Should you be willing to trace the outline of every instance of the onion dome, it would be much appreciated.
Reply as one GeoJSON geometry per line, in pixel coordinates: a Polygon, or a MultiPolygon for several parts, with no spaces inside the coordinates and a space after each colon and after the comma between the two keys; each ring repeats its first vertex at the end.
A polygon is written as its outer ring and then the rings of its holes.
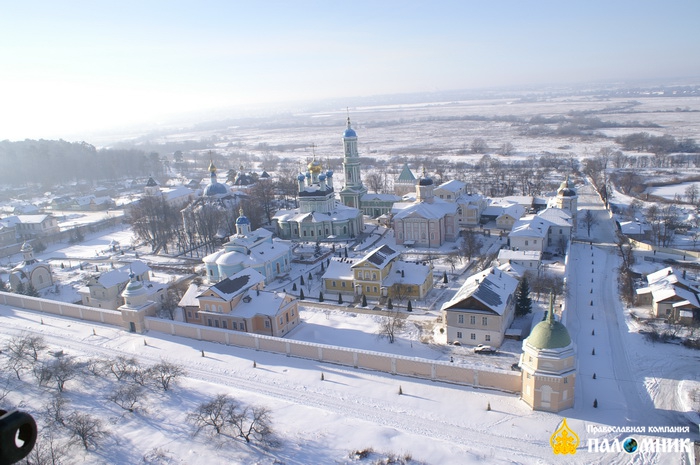
{"type": "Polygon", "coordinates": [[[239,216],[236,220],[236,224],[239,225],[248,225],[250,224],[250,220],[245,216],[244,216],[242,208],[239,211],[239,216]]]}
{"type": "Polygon", "coordinates": [[[321,163],[318,160],[314,159],[313,161],[309,163],[308,168],[309,172],[315,174],[321,173],[322,169],[321,163]]]}
{"type": "Polygon", "coordinates": [[[332,170],[328,170],[326,173],[326,177],[329,178],[333,177],[333,173],[334,174],[332,170]]]}
{"type": "Polygon", "coordinates": [[[570,180],[568,174],[567,177],[561,184],[557,192],[557,195],[565,197],[572,197],[577,195],[573,184],[570,180]]]}
{"type": "Polygon", "coordinates": [[[419,185],[422,186],[428,186],[433,185],[433,181],[432,178],[428,177],[425,171],[425,169],[423,169],[423,174],[421,178],[419,180],[419,185]]]}
{"type": "Polygon", "coordinates": [[[224,195],[228,193],[228,189],[225,185],[218,182],[216,175],[216,167],[211,160],[208,170],[210,171],[210,183],[204,190],[204,195],[207,196],[224,195]]]}
{"type": "Polygon", "coordinates": [[[297,176],[297,180],[300,181],[304,181],[305,179],[305,175],[301,173],[297,176]]]}
{"type": "Polygon", "coordinates": [[[325,181],[326,177],[326,175],[322,173],[319,176],[319,181],[325,181]]]}
{"type": "Polygon", "coordinates": [[[352,130],[350,119],[348,115],[347,122],[347,127],[345,131],[343,137],[346,138],[357,137],[357,135],[353,128],[352,130]]]}

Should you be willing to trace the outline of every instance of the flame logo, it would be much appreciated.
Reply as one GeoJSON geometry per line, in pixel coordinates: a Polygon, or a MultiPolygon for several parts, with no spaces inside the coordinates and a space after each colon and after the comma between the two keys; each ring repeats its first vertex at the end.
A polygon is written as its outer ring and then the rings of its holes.
{"type": "Polygon", "coordinates": [[[580,442],[579,437],[567,424],[565,418],[564,418],[560,427],[554,432],[550,438],[550,444],[554,454],[560,454],[564,455],[569,454],[574,455],[580,442]]]}

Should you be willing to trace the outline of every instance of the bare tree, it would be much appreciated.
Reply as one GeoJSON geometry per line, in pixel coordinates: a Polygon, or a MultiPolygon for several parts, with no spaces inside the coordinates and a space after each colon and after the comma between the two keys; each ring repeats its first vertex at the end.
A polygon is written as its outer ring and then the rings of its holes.
{"type": "Polygon", "coordinates": [[[583,216],[582,220],[582,224],[587,228],[587,233],[588,237],[590,237],[591,229],[594,225],[598,224],[598,221],[594,214],[593,214],[591,210],[586,210],[586,212],[583,216]]]}
{"type": "Polygon", "coordinates": [[[57,394],[52,397],[44,407],[44,415],[49,423],[52,424],[66,426],[65,409],[68,402],[67,399],[60,394],[57,394]]]}
{"type": "Polygon", "coordinates": [[[64,392],[65,383],[79,375],[79,371],[77,363],[71,357],[63,356],[53,361],[49,364],[49,368],[52,374],[52,378],[56,382],[56,386],[59,392],[64,392]]]}
{"type": "Polygon", "coordinates": [[[42,429],[38,435],[38,439],[34,447],[24,461],[28,465],[61,465],[68,457],[68,445],[59,441],[55,436],[54,428],[48,427],[42,429]]]}
{"type": "Polygon", "coordinates": [[[698,198],[698,194],[699,194],[697,185],[694,183],[686,187],[685,191],[685,195],[687,200],[687,203],[689,203],[693,205],[695,204],[698,198]]]}
{"type": "Polygon", "coordinates": [[[187,417],[188,421],[196,427],[195,435],[199,433],[203,428],[209,427],[214,428],[217,434],[221,434],[226,424],[226,419],[227,411],[231,408],[231,404],[235,401],[225,394],[218,394],[215,398],[210,401],[199,405],[195,411],[190,413],[187,417]]]}
{"type": "Polygon", "coordinates": [[[384,187],[385,183],[383,174],[379,172],[374,171],[369,173],[365,176],[365,182],[369,190],[375,193],[383,192],[384,187]]]}
{"type": "Polygon", "coordinates": [[[379,334],[388,338],[389,343],[394,343],[397,332],[404,328],[405,324],[405,320],[398,310],[390,310],[388,316],[383,317],[381,321],[380,326],[379,334]]]}
{"type": "Polygon", "coordinates": [[[130,376],[134,370],[138,368],[139,364],[135,358],[120,355],[115,358],[108,360],[105,363],[108,369],[116,378],[119,381],[126,377],[130,376]]]}
{"type": "Polygon", "coordinates": [[[68,417],[66,422],[68,427],[71,432],[71,439],[77,440],[87,451],[90,446],[98,447],[102,439],[108,435],[108,431],[104,429],[100,419],[89,414],[73,411],[68,417]]]}
{"type": "Polygon", "coordinates": [[[178,289],[174,288],[171,288],[166,291],[163,301],[161,303],[161,307],[158,314],[160,317],[169,319],[174,321],[175,315],[175,311],[182,296],[178,289]]]}
{"type": "Polygon", "coordinates": [[[132,412],[134,411],[136,404],[143,400],[143,387],[135,384],[130,384],[126,385],[120,385],[108,396],[108,400],[115,403],[123,409],[132,412]]]}
{"type": "Polygon", "coordinates": [[[271,419],[271,413],[269,409],[265,407],[246,407],[241,409],[239,406],[232,404],[230,409],[227,412],[226,420],[234,429],[235,433],[239,437],[243,438],[248,444],[253,440],[259,443],[267,443],[272,434],[271,419]]]}
{"type": "Polygon", "coordinates": [[[470,146],[470,149],[472,153],[483,153],[487,151],[488,147],[486,141],[482,138],[475,138],[472,142],[470,146]]]}
{"type": "Polygon", "coordinates": [[[186,375],[186,371],[182,366],[162,359],[161,362],[151,367],[152,376],[159,384],[164,391],[168,391],[172,383],[174,383],[177,379],[186,375]]]}
{"type": "Polygon", "coordinates": [[[483,241],[481,237],[474,231],[470,230],[466,230],[463,234],[462,240],[459,251],[462,257],[469,261],[480,252],[483,245],[483,241]]]}

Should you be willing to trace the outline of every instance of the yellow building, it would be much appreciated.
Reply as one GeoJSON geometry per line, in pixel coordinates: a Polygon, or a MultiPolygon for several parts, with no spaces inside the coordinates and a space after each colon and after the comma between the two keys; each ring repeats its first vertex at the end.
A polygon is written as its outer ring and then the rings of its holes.
{"type": "Polygon", "coordinates": [[[403,262],[399,258],[401,254],[385,244],[373,250],[359,260],[354,262],[350,259],[340,259],[332,260],[323,277],[324,292],[335,292],[348,294],[361,295],[377,299],[388,297],[402,299],[423,299],[433,286],[433,278],[432,269],[428,264],[403,262]]]}

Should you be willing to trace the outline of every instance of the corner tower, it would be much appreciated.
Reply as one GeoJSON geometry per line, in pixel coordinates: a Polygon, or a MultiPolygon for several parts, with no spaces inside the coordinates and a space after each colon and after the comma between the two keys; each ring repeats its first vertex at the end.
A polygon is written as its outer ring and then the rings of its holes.
{"type": "Polygon", "coordinates": [[[362,196],[368,192],[362,182],[359,156],[357,146],[357,135],[354,129],[352,129],[349,115],[347,122],[347,127],[343,135],[344,155],[343,166],[345,178],[345,183],[343,188],[340,192],[340,197],[343,204],[350,207],[357,208],[361,208],[360,201],[362,196]]]}
{"type": "Polygon", "coordinates": [[[522,378],[522,387],[521,398],[534,410],[557,412],[574,406],[574,390],[576,375],[575,353],[573,343],[565,326],[554,318],[553,299],[550,295],[550,306],[546,317],[534,327],[529,337],[523,341],[523,351],[521,360],[522,378]]]}

